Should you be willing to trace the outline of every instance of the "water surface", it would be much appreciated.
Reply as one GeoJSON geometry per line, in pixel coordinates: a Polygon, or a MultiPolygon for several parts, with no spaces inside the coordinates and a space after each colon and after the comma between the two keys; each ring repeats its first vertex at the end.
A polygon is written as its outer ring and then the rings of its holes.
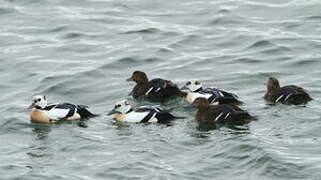
{"type": "Polygon", "coordinates": [[[81,0],[73,1],[51,0],[0,0],[0,77],[1,81],[0,114],[0,169],[1,179],[66,179],[70,180],[125,179],[319,179],[321,164],[320,112],[321,72],[321,2],[317,0],[218,0],[214,1],[198,0],[191,1],[177,0],[168,1],[154,0],[81,0]],[[224,127],[208,131],[200,129],[194,118],[195,112],[183,99],[174,99],[166,105],[175,108],[175,114],[188,117],[169,126],[156,124],[146,125],[140,124],[118,125],[106,114],[117,101],[127,97],[134,105],[147,103],[133,101],[128,95],[134,84],[125,81],[134,70],[143,70],[152,78],[160,77],[173,80],[181,87],[189,79],[200,79],[205,86],[217,87],[237,93],[246,104],[242,107],[258,117],[258,121],[239,127],[224,127]],[[103,115],[84,122],[73,122],[54,125],[30,124],[27,107],[33,94],[45,94],[50,102],[71,102],[90,105],[92,110],[103,115]],[[305,87],[315,99],[305,107],[289,106],[267,106],[262,98],[265,91],[265,82],[269,76],[277,76],[283,84],[295,84],[305,87]]]}

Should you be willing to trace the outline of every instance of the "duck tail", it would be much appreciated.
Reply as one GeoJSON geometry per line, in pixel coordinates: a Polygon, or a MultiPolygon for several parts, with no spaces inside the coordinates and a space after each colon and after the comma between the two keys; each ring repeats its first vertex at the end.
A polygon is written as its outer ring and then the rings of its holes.
{"type": "Polygon", "coordinates": [[[186,117],[178,116],[174,116],[175,119],[186,119],[186,117]]]}
{"type": "Polygon", "coordinates": [[[168,123],[176,119],[185,119],[185,117],[179,117],[175,116],[168,112],[158,112],[155,117],[157,118],[160,123],[168,123]]]}
{"type": "Polygon", "coordinates": [[[234,104],[237,105],[243,105],[245,103],[243,101],[237,100],[236,100],[234,104]]]}
{"type": "Polygon", "coordinates": [[[87,111],[88,106],[80,105],[78,105],[77,108],[77,113],[83,118],[88,118],[100,116],[98,114],[94,114],[88,110],[87,111]]]}
{"type": "Polygon", "coordinates": [[[235,114],[238,120],[239,119],[252,121],[250,120],[257,120],[257,117],[250,115],[248,112],[244,111],[238,111],[236,112],[235,113],[235,114]]]}
{"type": "Polygon", "coordinates": [[[298,93],[291,95],[292,96],[288,99],[288,103],[296,105],[303,104],[305,104],[312,100],[314,100],[306,93],[298,93]]]}

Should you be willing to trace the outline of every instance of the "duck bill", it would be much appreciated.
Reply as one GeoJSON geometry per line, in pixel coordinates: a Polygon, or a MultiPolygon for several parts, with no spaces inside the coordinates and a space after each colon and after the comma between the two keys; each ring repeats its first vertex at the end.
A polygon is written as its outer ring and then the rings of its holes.
{"type": "Polygon", "coordinates": [[[187,90],[189,89],[185,86],[184,85],[181,89],[180,87],[180,90],[187,90]]]}
{"type": "Polygon", "coordinates": [[[133,81],[133,78],[131,77],[127,79],[125,80],[127,81],[133,81]]]}
{"type": "Polygon", "coordinates": [[[32,103],[27,109],[29,110],[35,107],[35,103],[32,103]]]}
{"type": "Polygon", "coordinates": [[[108,115],[112,115],[117,113],[118,112],[114,109],[112,109],[108,114],[108,115]]]}

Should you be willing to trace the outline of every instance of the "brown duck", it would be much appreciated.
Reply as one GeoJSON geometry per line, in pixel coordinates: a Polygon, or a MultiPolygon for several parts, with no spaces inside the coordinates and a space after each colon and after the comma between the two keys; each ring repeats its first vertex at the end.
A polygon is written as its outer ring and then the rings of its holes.
{"type": "Polygon", "coordinates": [[[199,122],[204,123],[214,122],[215,123],[223,123],[246,122],[251,120],[255,120],[255,117],[251,116],[247,111],[245,111],[237,106],[232,104],[230,104],[210,105],[210,104],[206,98],[201,97],[196,99],[195,100],[192,105],[196,108],[198,109],[196,116],[196,118],[199,122]]]}
{"type": "Polygon", "coordinates": [[[275,103],[290,104],[294,105],[305,104],[312,100],[313,100],[310,96],[303,88],[293,85],[291,85],[280,87],[279,81],[275,78],[271,76],[268,80],[267,85],[267,91],[264,97],[264,99],[270,103],[275,104],[275,103]]]}
{"type": "Polygon", "coordinates": [[[127,79],[127,81],[132,81],[136,82],[136,84],[131,93],[132,95],[135,99],[141,99],[139,98],[146,99],[152,101],[163,101],[171,97],[179,96],[180,97],[185,97],[186,93],[182,92],[172,81],[161,79],[159,78],[153,79],[149,81],[146,74],[144,72],[140,71],[136,71],[132,74],[131,78],[127,79]]]}

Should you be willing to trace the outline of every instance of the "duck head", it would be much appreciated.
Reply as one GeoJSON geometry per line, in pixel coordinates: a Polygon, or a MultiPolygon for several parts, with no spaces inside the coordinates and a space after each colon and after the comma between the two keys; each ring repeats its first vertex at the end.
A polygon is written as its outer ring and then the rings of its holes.
{"type": "Polygon", "coordinates": [[[207,110],[210,104],[206,98],[200,97],[198,98],[196,98],[192,104],[194,107],[200,110],[207,110]]]}
{"type": "Polygon", "coordinates": [[[123,101],[118,101],[115,105],[113,109],[108,113],[108,115],[117,114],[124,114],[129,112],[132,108],[130,104],[125,100],[121,100],[123,101]]]}
{"type": "Polygon", "coordinates": [[[271,76],[268,80],[267,85],[267,91],[269,91],[269,92],[274,90],[280,88],[280,86],[279,82],[276,78],[272,77],[271,76]]]}
{"type": "Polygon", "coordinates": [[[137,71],[133,72],[133,73],[131,77],[126,80],[129,81],[133,81],[139,84],[140,83],[147,83],[148,81],[147,75],[143,72],[141,71],[137,71]]]}
{"type": "Polygon", "coordinates": [[[38,109],[42,109],[46,107],[48,103],[45,96],[41,95],[36,95],[32,97],[32,104],[27,108],[30,109],[34,108],[38,109]]]}
{"type": "Polygon", "coordinates": [[[187,81],[185,85],[180,89],[183,90],[188,90],[192,92],[197,92],[201,90],[202,90],[202,83],[200,81],[196,80],[190,80],[192,81],[187,81]]]}

